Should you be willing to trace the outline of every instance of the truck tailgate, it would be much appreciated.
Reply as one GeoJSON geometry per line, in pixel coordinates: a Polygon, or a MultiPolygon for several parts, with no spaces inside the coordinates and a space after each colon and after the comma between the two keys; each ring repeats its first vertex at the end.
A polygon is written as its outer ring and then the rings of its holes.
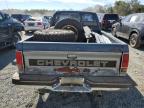
{"type": "MultiPolygon", "coordinates": [[[[44,74],[51,75],[64,76],[68,75],[83,76],[89,76],[87,75],[94,76],[119,76],[119,70],[121,58],[121,56],[124,51],[128,51],[127,47],[124,47],[125,43],[124,45],[120,44],[96,44],[76,43],[57,43],[35,42],[23,42],[22,48],[23,50],[24,59],[25,67],[25,71],[23,72],[30,74],[44,74]]],[[[18,49],[22,49],[21,48],[20,44],[18,49]]]]}
{"type": "Polygon", "coordinates": [[[17,54],[21,54],[17,56],[23,58],[23,63],[21,60],[16,62],[18,63],[19,73],[14,73],[12,81],[14,84],[27,85],[47,85],[48,89],[53,91],[64,92],[64,91],[69,92],[91,92],[95,90],[111,90],[112,87],[114,91],[115,90],[119,90],[119,88],[128,88],[132,86],[136,86],[136,84],[128,75],[127,77],[126,71],[121,71],[123,68],[123,66],[127,66],[128,48],[127,44],[121,43],[106,44],[88,43],[78,43],[46,42],[33,42],[25,41],[19,43],[17,47],[17,54]]]}
{"type": "Polygon", "coordinates": [[[33,69],[38,70],[40,71],[35,71],[32,73],[36,74],[34,73],[40,74],[38,73],[44,74],[48,73],[49,74],[53,74],[70,73],[79,74],[81,73],[97,75],[103,75],[101,76],[108,75],[118,75],[119,70],[119,66],[121,57],[121,54],[119,53],[113,53],[95,52],[86,52],[88,53],[80,52],[65,52],[41,51],[42,52],[34,51],[28,52],[30,51],[26,52],[24,52],[25,62],[25,66],[26,72],[29,72],[29,70],[33,70],[33,69]]]}

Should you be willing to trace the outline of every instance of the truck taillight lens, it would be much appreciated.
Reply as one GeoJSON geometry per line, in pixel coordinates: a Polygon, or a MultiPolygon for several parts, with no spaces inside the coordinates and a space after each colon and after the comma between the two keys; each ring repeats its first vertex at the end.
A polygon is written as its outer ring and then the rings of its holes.
{"type": "Polygon", "coordinates": [[[24,65],[23,60],[23,56],[22,51],[16,51],[16,63],[18,67],[19,71],[23,71],[24,65]]]}
{"type": "Polygon", "coordinates": [[[122,56],[121,67],[121,72],[126,72],[128,67],[129,59],[129,54],[125,53],[124,52],[122,56]]]}
{"type": "Polygon", "coordinates": [[[106,20],[104,20],[103,19],[102,24],[106,24],[106,20]]]}

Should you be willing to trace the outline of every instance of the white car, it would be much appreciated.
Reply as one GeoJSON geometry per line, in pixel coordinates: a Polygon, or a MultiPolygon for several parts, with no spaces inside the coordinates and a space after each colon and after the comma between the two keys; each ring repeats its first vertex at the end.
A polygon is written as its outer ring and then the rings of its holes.
{"type": "Polygon", "coordinates": [[[48,22],[47,22],[42,18],[36,18],[32,17],[30,18],[25,21],[24,22],[24,27],[26,32],[31,31],[41,30],[47,28],[48,26],[48,22]]]}

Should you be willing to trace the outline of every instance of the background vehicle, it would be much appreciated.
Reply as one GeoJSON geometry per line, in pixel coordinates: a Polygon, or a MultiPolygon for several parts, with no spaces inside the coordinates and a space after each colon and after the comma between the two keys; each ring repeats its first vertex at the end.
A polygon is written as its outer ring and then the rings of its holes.
{"type": "Polygon", "coordinates": [[[103,16],[104,16],[104,13],[97,13],[98,18],[100,27],[103,26],[101,24],[103,16]]]}
{"type": "MultiPolygon", "coordinates": [[[[20,73],[15,73],[13,77],[13,83],[18,84],[47,85],[48,89],[53,91],[68,92],[91,92],[100,88],[101,91],[104,88],[126,88],[130,86],[134,85],[133,81],[128,77],[126,73],[128,66],[128,58],[129,54],[128,49],[128,45],[108,34],[102,31],[101,34],[91,31],[89,27],[84,27],[82,32],[80,28],[82,24],[80,17],[84,17],[85,25],[92,26],[93,28],[93,24],[88,21],[95,21],[94,25],[98,24],[98,20],[96,14],[94,13],[81,12],[77,12],[73,11],[67,12],[61,11],[63,12],[57,12],[52,19],[54,27],[59,29],[49,29],[35,32],[34,36],[17,44],[17,50],[16,55],[17,65],[20,73]],[[86,41],[78,41],[75,37],[77,36],[76,32],[81,32],[86,39],[86,41]],[[57,24],[54,23],[58,20],[57,24]],[[77,30],[75,32],[74,28],[77,30]],[[61,30],[66,29],[68,30],[61,30]],[[93,20],[90,19],[93,18],[93,20]]],[[[101,31],[99,27],[97,26],[97,31],[101,31]]]]}
{"type": "Polygon", "coordinates": [[[45,16],[43,17],[49,21],[47,22],[50,22],[52,17],[53,16],[45,16]]]}
{"type": "Polygon", "coordinates": [[[54,27],[56,29],[62,28],[63,29],[70,29],[74,31],[78,36],[79,34],[77,41],[83,42],[86,41],[86,40],[83,33],[83,26],[87,26],[93,31],[97,33],[101,34],[101,30],[99,25],[98,18],[96,14],[91,12],[87,12],[73,11],[57,11],[53,16],[51,19],[50,26],[50,27],[54,27]],[[73,26],[66,26],[64,25],[67,24],[68,21],[70,23],[68,24],[73,26]],[[58,23],[61,22],[61,24],[58,23]],[[80,30],[77,30],[78,29],[80,30]]]}
{"type": "Polygon", "coordinates": [[[100,13],[102,14],[98,14],[101,27],[103,30],[111,30],[112,24],[113,24],[118,21],[119,21],[119,15],[117,14],[104,14],[100,13]]]}
{"type": "Polygon", "coordinates": [[[54,27],[56,29],[62,28],[63,29],[72,29],[78,36],[79,34],[77,41],[84,42],[82,41],[86,41],[86,40],[83,33],[83,26],[87,26],[93,31],[97,33],[101,34],[101,30],[98,22],[98,18],[96,14],[91,12],[87,12],[73,11],[57,11],[53,16],[51,19],[50,26],[50,27],[54,27]],[[64,26],[68,21],[70,25],[73,25],[71,26],[64,26]],[[61,24],[58,23],[61,22],[61,24]],[[67,18],[67,22],[66,20],[67,18]],[[78,29],[80,30],[77,30],[78,29]]]}
{"type": "Polygon", "coordinates": [[[48,27],[48,25],[49,25],[47,21],[42,18],[38,18],[32,17],[30,18],[25,21],[24,20],[24,24],[25,30],[26,32],[31,31],[41,30],[48,27]]]}
{"type": "Polygon", "coordinates": [[[57,11],[53,16],[51,19],[50,26],[56,26],[57,23],[62,20],[67,18],[74,19],[81,23],[82,26],[86,26],[90,27],[92,31],[94,31],[98,33],[102,32],[101,31],[98,21],[98,18],[96,14],[91,12],[86,12],[72,11],[57,11]]]}
{"type": "Polygon", "coordinates": [[[23,23],[25,20],[31,17],[31,15],[21,14],[12,14],[11,17],[12,17],[23,23]]]}
{"type": "Polygon", "coordinates": [[[16,43],[20,40],[21,40],[21,31],[25,30],[24,29],[23,24],[22,24],[16,20],[12,18],[7,14],[2,12],[0,12],[0,49],[3,48],[10,46],[13,46],[11,45],[15,46],[16,43]]]}
{"type": "Polygon", "coordinates": [[[42,20],[44,25],[44,29],[48,28],[50,25],[50,18],[48,19],[44,17],[42,17],[42,20]]]}
{"type": "Polygon", "coordinates": [[[140,45],[144,44],[144,22],[143,24],[144,18],[144,13],[135,13],[137,14],[133,14],[129,15],[120,21],[116,23],[112,26],[112,34],[115,36],[124,38],[129,40],[129,42],[130,46],[136,48],[140,47],[140,45]]]}

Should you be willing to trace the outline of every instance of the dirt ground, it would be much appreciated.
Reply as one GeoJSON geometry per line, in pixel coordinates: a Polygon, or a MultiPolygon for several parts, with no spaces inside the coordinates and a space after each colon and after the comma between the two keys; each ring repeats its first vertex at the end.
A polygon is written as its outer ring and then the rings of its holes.
{"type": "Polygon", "coordinates": [[[130,49],[130,59],[128,73],[131,77],[137,84],[139,86],[131,88],[127,91],[103,92],[105,91],[102,92],[103,96],[102,97],[96,96],[97,95],[93,96],[91,94],[77,93],[66,93],[68,94],[56,93],[52,92],[48,93],[43,96],[37,93],[37,88],[39,87],[27,86],[23,86],[13,85],[11,82],[11,78],[13,74],[17,71],[14,60],[15,60],[15,50],[9,49],[9,48],[2,50],[0,50],[0,108],[144,108],[144,56],[144,47],[143,47],[139,49],[128,48],[130,49]]]}

